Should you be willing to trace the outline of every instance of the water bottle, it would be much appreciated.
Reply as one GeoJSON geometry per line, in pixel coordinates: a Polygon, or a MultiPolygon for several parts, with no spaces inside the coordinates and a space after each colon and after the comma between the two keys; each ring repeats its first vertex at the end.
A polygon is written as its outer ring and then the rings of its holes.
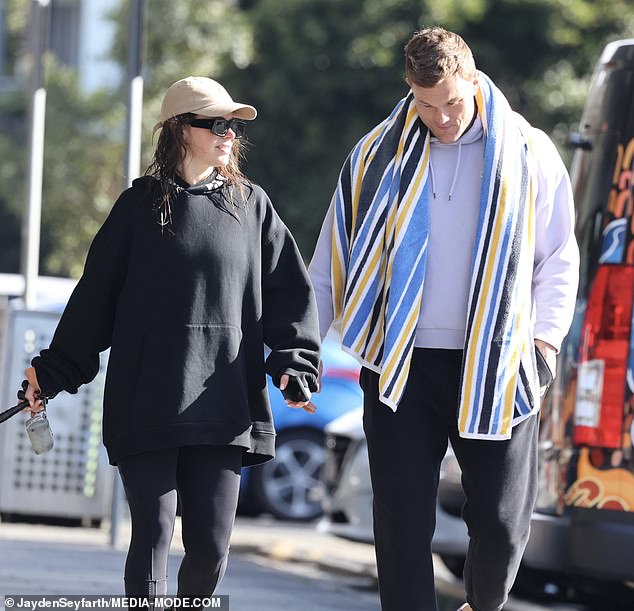
{"type": "Polygon", "coordinates": [[[54,443],[52,431],[45,411],[44,410],[37,413],[27,420],[25,426],[28,437],[32,448],[36,455],[42,454],[50,451],[53,447],[54,443]]]}

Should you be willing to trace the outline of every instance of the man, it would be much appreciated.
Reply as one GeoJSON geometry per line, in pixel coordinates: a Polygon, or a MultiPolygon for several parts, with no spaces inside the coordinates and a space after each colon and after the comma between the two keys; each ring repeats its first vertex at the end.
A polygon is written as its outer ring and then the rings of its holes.
{"type": "Polygon", "coordinates": [[[390,115],[355,146],[344,166],[309,269],[318,302],[322,336],[334,320],[341,320],[343,346],[363,364],[360,382],[364,392],[364,427],[368,443],[374,499],[374,527],[382,611],[435,611],[436,603],[431,550],[439,469],[449,439],[461,467],[466,498],[463,514],[471,537],[463,577],[468,601],[461,609],[496,611],[502,609],[514,580],[528,536],[537,487],[537,436],[540,389],[538,360],[544,375],[555,371],[555,356],[571,322],[577,285],[579,255],[573,232],[574,214],[570,182],[563,163],[550,139],[512,111],[503,95],[484,74],[477,71],[470,49],[458,35],[437,27],[416,32],[405,47],[406,80],[411,90],[390,115]]]}

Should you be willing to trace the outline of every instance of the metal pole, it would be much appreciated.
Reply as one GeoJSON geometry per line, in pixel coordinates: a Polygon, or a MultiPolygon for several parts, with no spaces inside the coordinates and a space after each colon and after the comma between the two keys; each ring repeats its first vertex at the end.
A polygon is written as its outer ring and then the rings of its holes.
{"type": "Polygon", "coordinates": [[[4,0],[0,0],[0,76],[5,75],[5,68],[7,51],[6,38],[6,19],[5,4],[4,0]]]}
{"type": "Polygon", "coordinates": [[[31,40],[31,95],[29,137],[28,149],[29,153],[27,179],[27,205],[22,224],[22,239],[21,270],[25,280],[24,300],[27,309],[35,308],[37,282],[39,271],[39,262],[44,142],[46,99],[46,91],[44,75],[43,56],[48,47],[49,29],[49,0],[33,0],[31,7],[32,23],[31,40]]]}
{"type": "Polygon", "coordinates": [[[126,189],[140,173],[141,152],[142,115],[143,93],[142,60],[143,38],[143,22],[144,4],[143,0],[131,0],[130,5],[129,38],[130,44],[128,50],[128,77],[129,83],[126,122],[127,145],[126,149],[125,182],[126,189]]]}
{"type": "MultiPolygon", "coordinates": [[[[126,130],[127,138],[124,173],[124,188],[128,188],[140,173],[142,116],[143,90],[142,64],[144,0],[133,0],[130,2],[128,64],[127,69],[129,82],[126,119],[126,130]]],[[[115,548],[118,542],[122,491],[122,485],[117,471],[115,470],[112,494],[111,508],[110,545],[115,548]]]]}

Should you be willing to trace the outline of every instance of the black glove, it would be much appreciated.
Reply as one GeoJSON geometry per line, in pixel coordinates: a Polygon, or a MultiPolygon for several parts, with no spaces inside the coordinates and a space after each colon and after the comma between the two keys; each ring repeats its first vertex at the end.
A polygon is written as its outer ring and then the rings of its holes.
{"type": "Polygon", "coordinates": [[[298,403],[309,401],[311,396],[310,390],[303,384],[303,380],[296,376],[288,374],[289,376],[289,381],[285,389],[281,391],[284,398],[293,402],[298,403]]]}

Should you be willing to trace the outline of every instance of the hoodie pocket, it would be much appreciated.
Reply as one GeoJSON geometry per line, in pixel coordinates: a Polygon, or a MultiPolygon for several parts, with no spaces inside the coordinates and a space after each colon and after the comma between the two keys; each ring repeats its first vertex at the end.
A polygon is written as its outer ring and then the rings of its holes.
{"type": "Polygon", "coordinates": [[[248,405],[245,366],[241,329],[233,325],[219,324],[188,324],[178,327],[171,327],[152,330],[145,337],[140,371],[133,397],[133,427],[152,428],[152,423],[157,424],[196,422],[221,422],[229,424],[250,424],[248,405]]]}

